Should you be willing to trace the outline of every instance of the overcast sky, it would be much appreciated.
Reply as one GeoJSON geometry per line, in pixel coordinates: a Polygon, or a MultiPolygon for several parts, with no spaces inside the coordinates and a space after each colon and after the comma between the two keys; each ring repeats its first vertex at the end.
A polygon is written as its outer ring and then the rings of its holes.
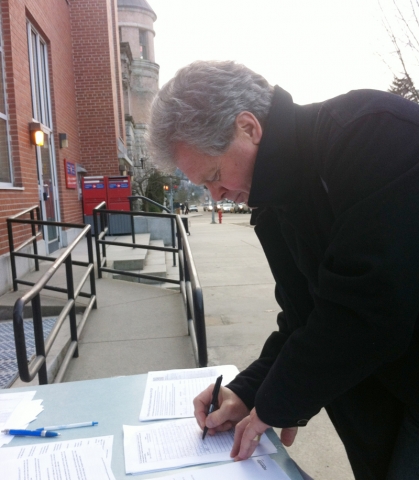
{"type": "MultiPolygon", "coordinates": [[[[160,65],[160,86],[169,80],[179,68],[195,60],[233,60],[243,63],[264,76],[272,84],[278,84],[290,92],[296,103],[302,104],[324,100],[353,89],[372,88],[387,90],[394,76],[381,56],[388,58],[391,46],[381,22],[377,0],[151,0],[147,0],[158,17],[154,25],[156,34],[155,41],[156,62],[160,65]]],[[[381,0],[385,3],[392,0],[381,0]]]]}

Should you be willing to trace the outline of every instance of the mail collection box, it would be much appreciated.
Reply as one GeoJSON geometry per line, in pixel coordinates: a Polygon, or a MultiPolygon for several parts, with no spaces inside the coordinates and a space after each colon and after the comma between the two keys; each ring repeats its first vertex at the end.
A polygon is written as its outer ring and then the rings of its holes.
{"type": "Polygon", "coordinates": [[[102,202],[107,200],[106,178],[103,176],[87,176],[82,178],[83,207],[83,211],[84,215],[93,215],[93,210],[96,206],[102,202]]]}
{"type": "Polygon", "coordinates": [[[131,182],[129,176],[117,176],[113,177],[109,176],[107,179],[107,209],[113,210],[130,211],[130,202],[128,197],[131,196],[131,182]]]}

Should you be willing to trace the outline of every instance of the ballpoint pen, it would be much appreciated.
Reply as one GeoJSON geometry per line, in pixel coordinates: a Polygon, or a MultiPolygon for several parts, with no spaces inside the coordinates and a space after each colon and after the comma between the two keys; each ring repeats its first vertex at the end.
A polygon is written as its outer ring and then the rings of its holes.
{"type": "Polygon", "coordinates": [[[60,425],[41,427],[35,430],[38,430],[36,431],[49,430],[59,430],[76,428],[93,426],[98,425],[98,422],[92,421],[90,422],[85,422],[70,424],[64,425],[60,425]]]}
{"type": "Polygon", "coordinates": [[[55,437],[60,435],[61,434],[51,431],[42,430],[37,430],[13,429],[7,429],[0,431],[4,434],[10,435],[25,436],[51,437],[55,437]]]}
{"type": "MultiPolygon", "coordinates": [[[[223,376],[221,374],[216,380],[216,382],[213,391],[212,400],[208,411],[208,415],[212,413],[217,407],[218,409],[218,396],[223,376]]],[[[206,435],[208,431],[208,427],[206,426],[205,425],[203,432],[202,440],[204,440],[206,435]]]]}

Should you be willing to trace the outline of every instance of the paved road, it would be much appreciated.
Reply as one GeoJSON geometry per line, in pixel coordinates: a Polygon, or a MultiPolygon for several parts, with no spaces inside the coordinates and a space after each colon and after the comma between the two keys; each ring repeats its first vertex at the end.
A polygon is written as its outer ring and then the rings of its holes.
{"type": "MultiPolygon", "coordinates": [[[[207,329],[209,364],[235,364],[239,369],[243,369],[258,356],[265,339],[276,328],[276,316],[278,309],[274,296],[274,282],[262,249],[253,230],[249,225],[250,214],[224,214],[222,224],[212,224],[211,213],[199,211],[199,215],[190,215],[190,243],[200,280],[203,288],[207,329]]],[[[308,426],[300,429],[295,443],[288,451],[304,470],[317,480],[353,480],[353,476],[343,447],[324,410],[309,422],[308,426]]]]}

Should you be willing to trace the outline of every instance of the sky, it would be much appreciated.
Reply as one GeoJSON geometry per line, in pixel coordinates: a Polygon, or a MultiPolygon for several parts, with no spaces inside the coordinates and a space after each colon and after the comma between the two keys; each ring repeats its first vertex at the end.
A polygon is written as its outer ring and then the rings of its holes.
{"type": "MultiPolygon", "coordinates": [[[[196,60],[235,60],[261,74],[273,85],[278,84],[293,96],[294,102],[303,104],[321,101],[354,89],[368,88],[387,90],[393,79],[393,74],[388,65],[392,47],[382,23],[378,0],[147,0],[157,15],[157,20],[154,24],[155,34],[155,60],[160,66],[160,86],[173,77],[178,69],[196,60]]],[[[392,0],[380,0],[384,4],[392,0]]]]}

